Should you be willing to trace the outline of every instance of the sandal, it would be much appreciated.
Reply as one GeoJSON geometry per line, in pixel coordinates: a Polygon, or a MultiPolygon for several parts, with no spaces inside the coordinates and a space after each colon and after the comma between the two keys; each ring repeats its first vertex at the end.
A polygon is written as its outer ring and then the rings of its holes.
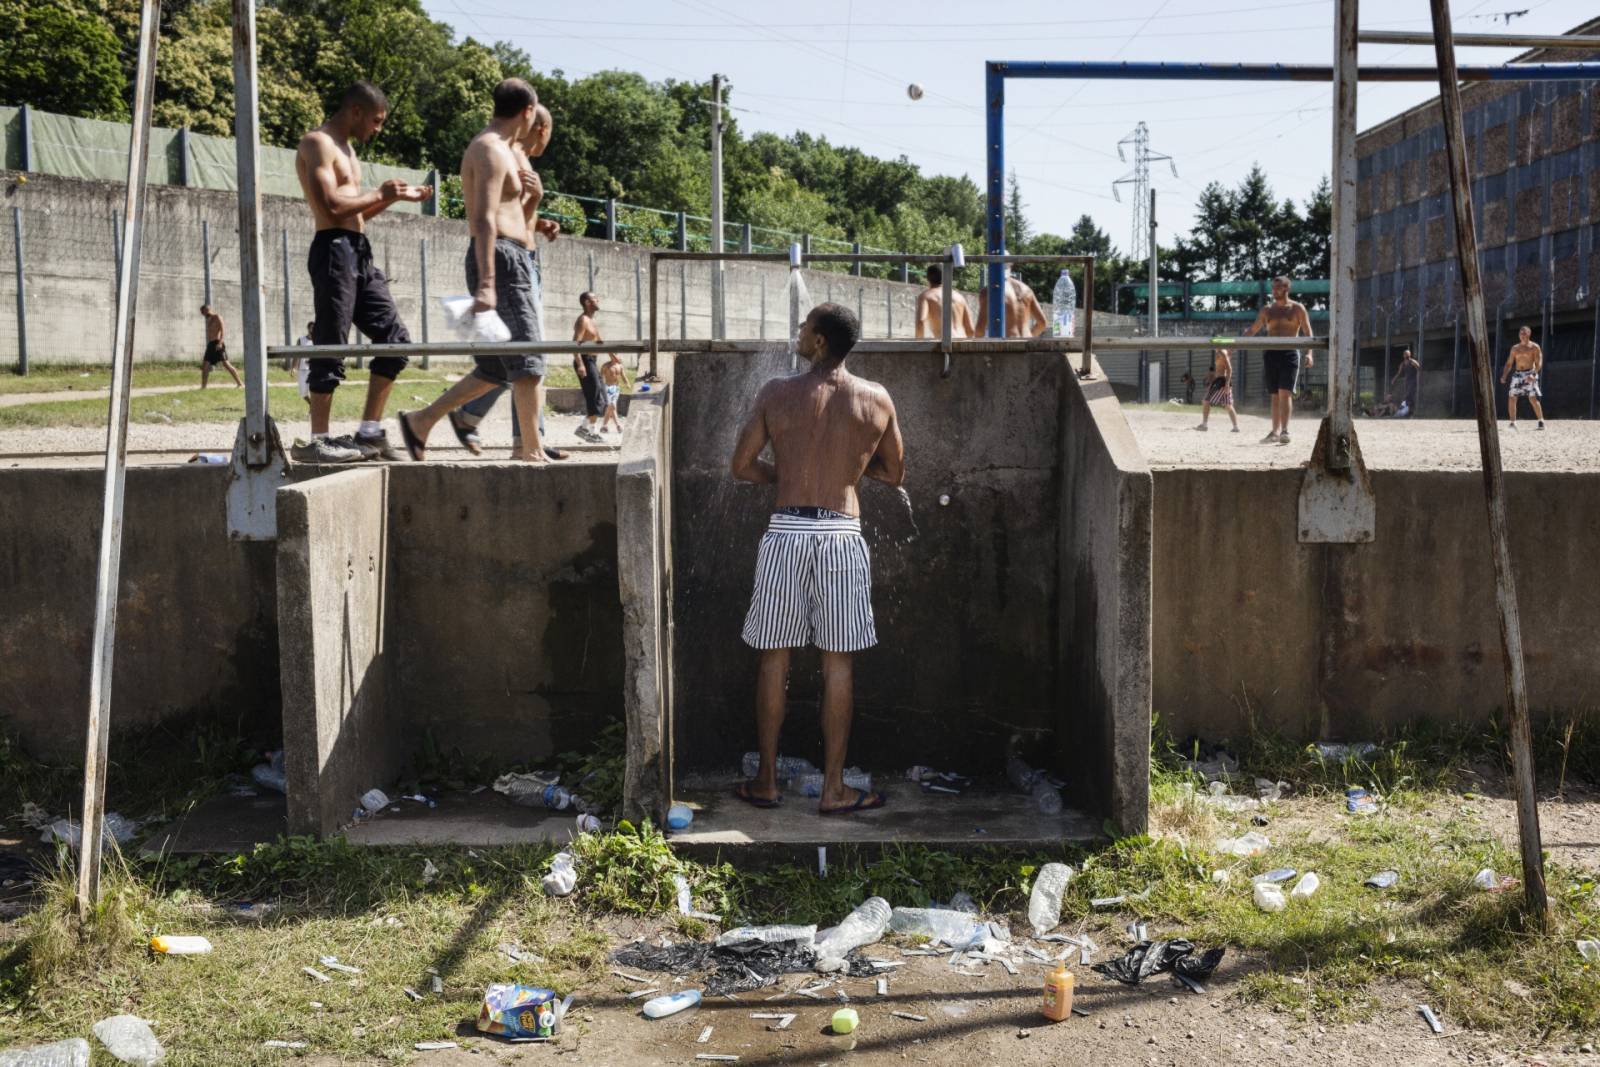
{"type": "Polygon", "coordinates": [[[452,410],[448,416],[450,424],[459,442],[471,455],[477,456],[482,454],[482,442],[474,427],[469,426],[462,422],[459,410],[452,410]]]}
{"type": "Polygon", "coordinates": [[[735,796],[756,808],[767,809],[779,807],[782,802],[781,796],[777,798],[768,798],[757,795],[752,791],[753,781],[747,779],[736,784],[733,791],[735,796]]]}
{"type": "Polygon", "coordinates": [[[887,802],[887,798],[884,794],[867,790],[858,789],[856,801],[849,806],[838,808],[823,808],[819,806],[819,814],[825,816],[844,815],[857,812],[873,810],[884,807],[887,802]]]}
{"type": "Polygon", "coordinates": [[[409,424],[408,412],[402,411],[397,413],[397,419],[406,448],[413,461],[420,462],[425,461],[425,449],[423,444],[409,424]]]}

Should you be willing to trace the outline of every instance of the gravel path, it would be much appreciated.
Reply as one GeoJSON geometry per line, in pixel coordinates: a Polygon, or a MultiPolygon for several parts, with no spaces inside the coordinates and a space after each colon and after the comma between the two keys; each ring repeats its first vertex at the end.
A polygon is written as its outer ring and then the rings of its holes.
{"type": "MultiPolygon", "coordinates": [[[[1208,433],[1194,432],[1199,422],[1199,407],[1174,407],[1170,410],[1126,410],[1126,416],[1152,467],[1293,468],[1308,463],[1318,429],[1318,416],[1296,414],[1291,425],[1291,445],[1261,444],[1271,425],[1266,416],[1240,414],[1240,433],[1231,433],[1226,413],[1213,410],[1208,433]]],[[[1411,420],[1358,418],[1355,426],[1368,469],[1479,470],[1481,462],[1475,421],[1420,419],[1411,420]]],[[[1503,419],[1499,425],[1503,464],[1507,471],[1600,471],[1600,424],[1586,421],[1551,421],[1546,431],[1535,430],[1533,419],[1523,419],[1514,433],[1503,419]]]]}

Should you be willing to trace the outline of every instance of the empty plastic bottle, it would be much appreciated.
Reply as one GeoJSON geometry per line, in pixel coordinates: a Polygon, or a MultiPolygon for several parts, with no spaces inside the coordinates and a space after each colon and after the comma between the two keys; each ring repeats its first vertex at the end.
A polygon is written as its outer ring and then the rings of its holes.
{"type": "Polygon", "coordinates": [[[1302,900],[1309,899],[1319,888],[1320,880],[1316,872],[1308,872],[1300,878],[1289,894],[1291,900],[1302,900]]]}
{"type": "Polygon", "coordinates": [[[974,920],[973,916],[966,912],[932,908],[894,908],[889,927],[896,932],[938,940],[955,947],[966,946],[986,936],[987,925],[974,920]]]}
{"type": "Polygon", "coordinates": [[[565,810],[572,805],[573,799],[567,788],[558,785],[550,785],[545,787],[539,795],[540,800],[544,807],[553,810],[565,810]]]}
{"type": "Polygon", "coordinates": [[[1036,937],[1042,937],[1059,924],[1063,896],[1073,872],[1069,866],[1061,863],[1047,863],[1041,867],[1035,878],[1029,899],[1028,916],[1036,937]]]}
{"type": "Polygon", "coordinates": [[[1027,763],[1018,757],[1009,757],[1006,764],[1007,777],[1018,790],[1032,795],[1036,806],[1042,814],[1052,815],[1060,812],[1063,806],[1059,791],[1044,771],[1031,768],[1027,763]]]}
{"type": "Polygon", "coordinates": [[[154,1067],[164,1060],[165,1050],[144,1019],[128,1014],[121,1014],[93,1024],[92,1031],[96,1037],[117,1060],[135,1067],[154,1067]]]}
{"type": "Polygon", "coordinates": [[[1278,885],[1266,882],[1255,883],[1253,890],[1253,898],[1255,903],[1261,910],[1269,912],[1281,912],[1286,906],[1286,902],[1283,892],[1278,885]]]}
{"type": "Polygon", "coordinates": [[[1053,334],[1058,337],[1069,337],[1075,334],[1075,309],[1077,299],[1075,285],[1067,269],[1063,267],[1054,288],[1052,297],[1053,309],[1053,334]]]}
{"type": "MultiPolygon", "coordinates": [[[[801,794],[808,797],[821,797],[824,776],[822,772],[817,771],[798,776],[791,780],[791,785],[797,786],[801,794]]],[[[844,783],[848,788],[871,791],[872,787],[872,776],[859,768],[846,768],[842,774],[844,783]]]]}
{"type": "Polygon", "coordinates": [[[546,893],[551,896],[567,896],[575,889],[576,875],[574,857],[567,851],[557,852],[550,862],[549,871],[541,880],[546,893]]]}
{"type": "Polygon", "coordinates": [[[278,750],[269,754],[268,762],[256,765],[252,770],[252,777],[257,784],[280,793],[287,793],[286,779],[283,750],[278,750]]]}
{"type": "MultiPolygon", "coordinates": [[[[780,755],[777,760],[777,776],[779,780],[789,780],[820,772],[818,768],[805,758],[780,755]]],[[[760,772],[760,757],[758,752],[745,752],[742,761],[742,770],[745,777],[749,778],[754,777],[760,772]]]]}
{"type": "Polygon", "coordinates": [[[46,1045],[27,1048],[16,1048],[0,1051],[0,1067],[89,1067],[90,1051],[87,1041],[82,1038],[73,1038],[46,1045]]]}
{"type": "Polygon", "coordinates": [[[697,989],[688,989],[654,998],[645,1003],[642,1010],[645,1016],[652,1019],[658,1019],[673,1015],[701,1003],[702,993],[697,989]]]}
{"type": "Polygon", "coordinates": [[[817,943],[818,960],[815,969],[825,972],[843,969],[845,957],[852,949],[879,941],[890,924],[893,909],[883,898],[874,896],[865,901],[829,932],[827,937],[817,943]]]}

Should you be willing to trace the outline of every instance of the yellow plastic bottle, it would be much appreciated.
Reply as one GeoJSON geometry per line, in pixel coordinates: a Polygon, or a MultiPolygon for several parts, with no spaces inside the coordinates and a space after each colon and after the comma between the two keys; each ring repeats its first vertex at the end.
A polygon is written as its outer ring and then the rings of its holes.
{"type": "Polygon", "coordinates": [[[1064,962],[1058,962],[1057,968],[1044,979],[1042,1011],[1045,1017],[1054,1021],[1063,1021],[1069,1017],[1072,1010],[1075,976],[1067,970],[1064,962]]]}

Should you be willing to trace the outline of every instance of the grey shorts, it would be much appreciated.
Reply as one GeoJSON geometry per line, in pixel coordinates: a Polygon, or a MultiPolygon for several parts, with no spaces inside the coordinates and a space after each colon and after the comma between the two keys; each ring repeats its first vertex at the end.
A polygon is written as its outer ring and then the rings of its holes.
{"type": "MultiPolygon", "coordinates": [[[[523,245],[505,238],[498,238],[493,253],[495,272],[496,310],[514,341],[543,341],[538,309],[534,267],[527,250],[523,245]]],[[[502,385],[530,377],[543,377],[547,371],[544,355],[521,355],[508,357],[476,357],[474,375],[480,379],[502,385]]],[[[466,279],[469,292],[475,292],[478,285],[478,273],[473,244],[470,240],[466,256],[466,279]]]]}

